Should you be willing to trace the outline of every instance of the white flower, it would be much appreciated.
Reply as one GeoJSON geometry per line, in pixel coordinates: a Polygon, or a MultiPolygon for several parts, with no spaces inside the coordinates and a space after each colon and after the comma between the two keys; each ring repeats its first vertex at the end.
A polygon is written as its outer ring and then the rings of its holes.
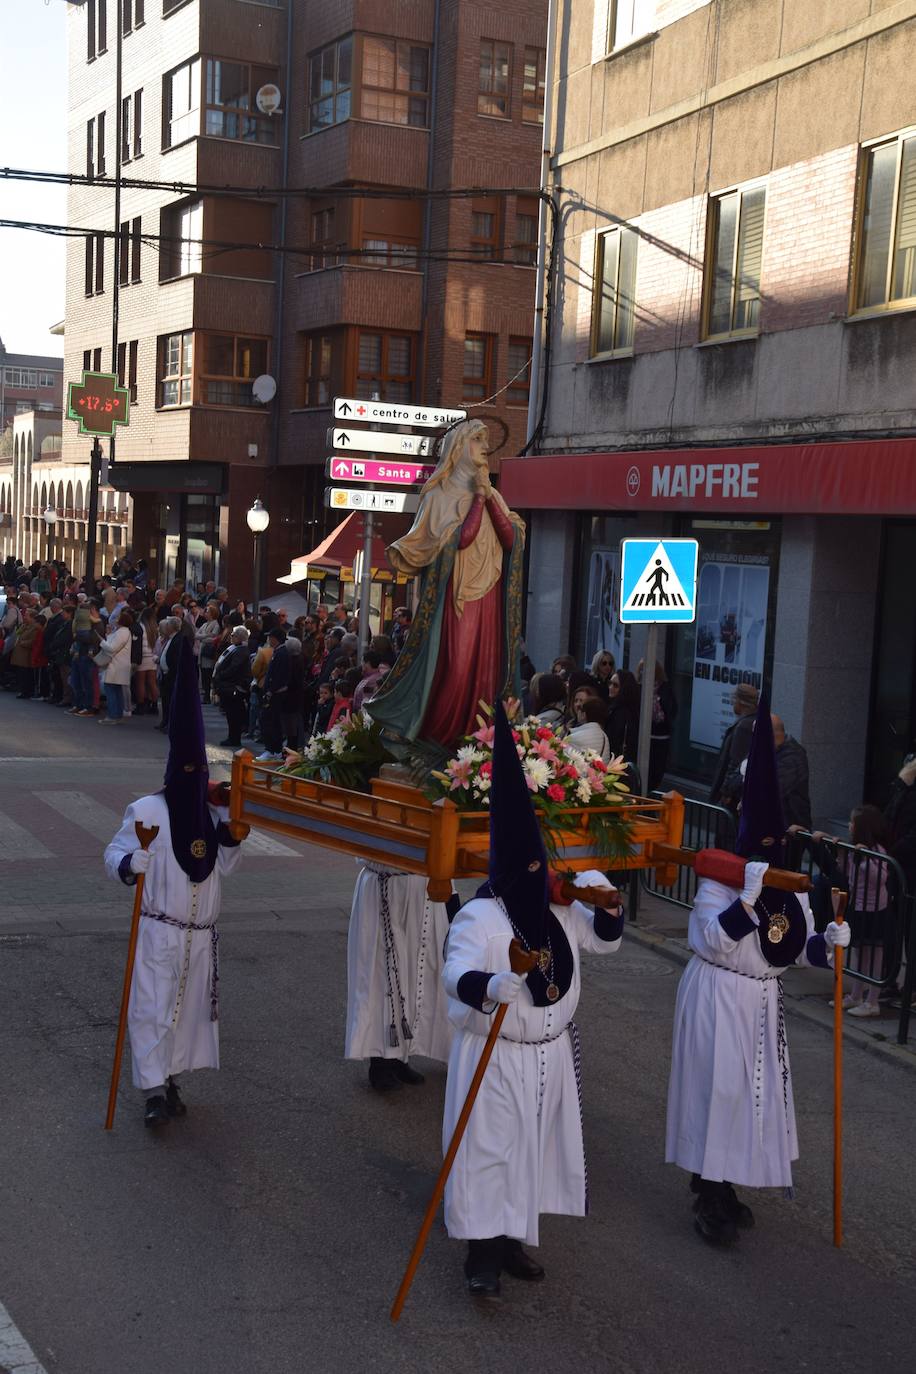
{"type": "Polygon", "coordinates": [[[467,744],[460,747],[457,751],[457,758],[462,761],[470,762],[473,764],[478,764],[483,761],[486,756],[476,749],[474,745],[467,744]]]}
{"type": "Polygon", "coordinates": [[[586,779],[581,779],[577,785],[576,790],[576,794],[578,798],[583,804],[587,804],[591,800],[592,794],[592,790],[590,785],[586,779]]]}
{"type": "Polygon", "coordinates": [[[347,746],[347,741],[343,734],[340,734],[331,740],[331,753],[335,756],[339,756],[343,754],[347,746]]]}
{"type": "Polygon", "coordinates": [[[577,772],[581,774],[585,772],[587,768],[586,756],[579,750],[572,747],[566,747],[566,759],[569,764],[576,768],[577,772]]]}
{"type": "Polygon", "coordinates": [[[537,758],[527,759],[524,765],[524,771],[531,778],[536,790],[545,789],[549,785],[551,775],[548,763],[544,760],[537,758]]]}
{"type": "Polygon", "coordinates": [[[476,788],[482,793],[486,793],[490,788],[492,784],[490,776],[482,775],[476,779],[476,788]]]}

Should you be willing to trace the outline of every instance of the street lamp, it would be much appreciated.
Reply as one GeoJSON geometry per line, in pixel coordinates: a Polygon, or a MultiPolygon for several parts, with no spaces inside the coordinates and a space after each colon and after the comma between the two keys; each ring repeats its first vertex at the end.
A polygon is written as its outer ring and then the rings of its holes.
{"type": "Polygon", "coordinates": [[[262,536],[269,524],[269,513],[258,496],[246,515],[247,523],[254,536],[253,587],[253,595],[252,614],[256,616],[260,602],[262,575],[262,536]]]}
{"type": "Polygon", "coordinates": [[[47,560],[51,561],[53,550],[53,537],[58,518],[57,511],[53,506],[49,505],[43,512],[43,518],[46,524],[48,536],[47,547],[47,560]]]}

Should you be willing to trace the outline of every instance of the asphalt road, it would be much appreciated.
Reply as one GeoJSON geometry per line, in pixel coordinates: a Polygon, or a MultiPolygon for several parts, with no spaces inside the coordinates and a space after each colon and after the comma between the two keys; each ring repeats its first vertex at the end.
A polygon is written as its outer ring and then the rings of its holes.
{"type": "MultiPolygon", "coordinates": [[[[616,957],[586,959],[580,1008],[591,1216],[545,1219],[540,1252],[548,1282],[527,1287],[507,1279],[501,1308],[477,1311],[463,1291],[460,1250],[437,1223],[402,1321],[394,1328],[386,1316],[437,1171],[445,1069],[429,1064],[426,1086],[380,1099],[369,1091],[362,1066],[343,1061],[346,929],[353,865],[328,853],[289,842],[252,851],[226,897],[221,948],[222,1069],[187,1079],[188,1117],[157,1136],[145,1131],[126,1070],[114,1133],[102,1129],[131,895],[101,874],[105,827],[131,798],[160,784],[166,744],[142,719],[110,731],[4,695],[0,701],[0,1300],[48,1374],[299,1374],[539,1369],[647,1374],[771,1371],[777,1366],[826,1374],[910,1374],[916,1363],[912,1296],[916,1265],[913,1114],[916,1074],[850,1046],[846,1054],[846,1244],[837,1252],[831,1245],[831,1044],[823,1028],[789,1015],[789,1031],[802,1153],[793,1202],[771,1192],[752,1197],[758,1226],[727,1253],[709,1249],[693,1234],[686,1176],[662,1163],[665,1091],[677,967],[630,940],[616,957]]],[[[214,773],[229,752],[215,750],[214,773]]]]}

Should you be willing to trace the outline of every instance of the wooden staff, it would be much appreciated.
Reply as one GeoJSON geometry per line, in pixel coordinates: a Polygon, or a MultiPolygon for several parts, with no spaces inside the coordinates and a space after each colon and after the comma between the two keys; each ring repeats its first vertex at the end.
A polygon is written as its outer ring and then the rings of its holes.
{"type": "MultiPolygon", "coordinates": [[[[109,1093],[105,1129],[110,1131],[113,1127],[126,1027],[128,1006],[135,960],[145,874],[140,872],[137,877],[133,910],[115,1050],[109,1093]]],[[[147,851],[159,832],[159,826],[145,827],[137,821],[135,829],[141,850],[147,851]]]]}
{"type": "MultiPolygon", "coordinates": [[[[834,987],[834,1146],[833,1169],[833,1242],[835,1247],[842,1247],[842,1061],[843,1046],[842,1035],[843,1013],[843,948],[836,944],[833,948],[834,987]]],[[[843,925],[848,899],[847,892],[834,888],[831,893],[834,910],[834,920],[839,925],[843,925]]]]}
{"type": "MultiPolygon", "coordinates": [[[[496,1012],[463,1107],[447,1150],[428,1206],[390,1314],[392,1322],[397,1322],[401,1314],[429,1235],[450,1172],[466,1129],[477,1095],[510,1004],[502,1004],[496,1012]]],[[[538,960],[536,954],[525,951],[518,940],[513,939],[508,947],[511,971],[519,975],[528,973],[538,960]]]]}

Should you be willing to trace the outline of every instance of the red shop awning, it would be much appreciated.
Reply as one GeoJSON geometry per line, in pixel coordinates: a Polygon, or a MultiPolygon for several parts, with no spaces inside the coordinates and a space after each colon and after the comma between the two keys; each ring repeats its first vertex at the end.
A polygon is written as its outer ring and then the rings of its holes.
{"type": "MultiPolygon", "coordinates": [[[[291,584],[307,578],[309,568],[335,573],[344,567],[352,567],[357,553],[364,548],[363,518],[360,513],[352,512],[312,551],[293,560],[289,576],[277,580],[291,584]]],[[[411,516],[383,515],[374,516],[373,535],[373,547],[371,565],[374,569],[386,569],[385,548],[407,531],[411,516]]]]}
{"type": "Polygon", "coordinates": [[[916,438],[663,451],[591,452],[503,459],[499,489],[513,508],[624,511],[657,510],[738,515],[751,519],[769,514],[916,515],[916,438]]]}

